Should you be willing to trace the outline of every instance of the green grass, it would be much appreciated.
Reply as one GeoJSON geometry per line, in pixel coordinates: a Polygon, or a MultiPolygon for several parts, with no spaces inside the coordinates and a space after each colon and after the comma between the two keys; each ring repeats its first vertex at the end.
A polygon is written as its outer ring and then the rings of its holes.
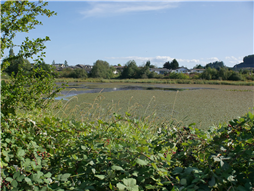
{"type": "MultiPolygon", "coordinates": [[[[134,90],[99,93],[82,94],[72,97],[68,102],[63,100],[64,107],[57,115],[68,117],[72,117],[83,120],[94,118],[95,120],[101,118],[110,118],[114,112],[115,113],[124,114],[126,111],[139,118],[144,118],[155,121],[168,123],[173,120],[184,125],[187,125],[191,123],[196,123],[198,128],[206,129],[210,126],[219,124],[242,115],[250,110],[254,106],[253,101],[253,87],[247,86],[205,85],[189,84],[191,85],[181,84],[174,85],[163,85],[163,87],[185,88],[194,87],[216,88],[212,89],[191,90],[176,92],[162,91],[140,90],[141,91],[134,90]]],[[[102,88],[118,87],[122,85],[130,85],[132,84],[110,83],[89,83],[87,84],[92,85],[97,88],[102,88]]],[[[152,84],[139,84],[137,85],[152,86],[152,84]]],[[[79,83],[83,85],[85,83],[79,83]]]]}

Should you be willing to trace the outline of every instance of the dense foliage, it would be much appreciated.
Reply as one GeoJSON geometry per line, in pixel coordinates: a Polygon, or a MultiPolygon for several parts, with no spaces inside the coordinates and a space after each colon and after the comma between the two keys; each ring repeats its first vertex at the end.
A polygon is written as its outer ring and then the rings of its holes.
{"type": "Polygon", "coordinates": [[[32,110],[36,108],[44,109],[54,99],[52,99],[60,89],[54,87],[53,77],[52,73],[43,69],[43,57],[45,56],[45,52],[41,52],[45,49],[44,42],[49,40],[49,36],[43,39],[38,38],[34,40],[30,40],[27,36],[24,41],[19,45],[13,43],[14,38],[18,32],[27,32],[32,29],[34,29],[36,25],[43,24],[36,19],[36,15],[45,15],[49,17],[56,13],[43,8],[48,4],[40,1],[39,3],[24,1],[6,1],[1,4],[1,57],[3,57],[5,50],[10,48],[10,52],[9,57],[4,59],[1,68],[1,73],[4,71],[12,73],[10,80],[6,82],[2,80],[1,83],[1,114],[5,116],[11,114],[15,115],[18,110],[32,110]],[[33,55],[37,55],[37,59],[34,59],[35,65],[30,69],[24,66],[26,61],[24,58],[32,57],[33,55]],[[19,53],[15,55],[12,48],[16,46],[20,47],[19,53]]]}
{"type": "Polygon", "coordinates": [[[64,68],[63,70],[58,72],[58,77],[71,78],[79,78],[86,79],[88,76],[87,72],[84,69],[78,68],[73,69],[69,68],[64,68]]]}
{"type": "Polygon", "coordinates": [[[97,60],[94,64],[94,65],[91,71],[91,77],[98,78],[103,78],[108,79],[113,77],[113,73],[114,69],[111,67],[110,66],[108,62],[100,60],[97,60]]]}
{"type": "Polygon", "coordinates": [[[251,112],[241,118],[232,120],[229,124],[204,132],[191,126],[186,127],[170,124],[155,124],[133,119],[128,113],[124,117],[115,114],[110,122],[96,119],[83,123],[79,121],[68,120],[47,116],[37,118],[31,115],[24,118],[12,116],[7,118],[2,116],[2,127],[1,140],[2,144],[1,159],[2,190],[126,190],[236,190],[250,190],[254,188],[254,155],[253,151],[254,143],[254,118],[251,112]]]}
{"type": "Polygon", "coordinates": [[[239,68],[237,69],[242,68],[249,68],[249,67],[253,68],[254,64],[254,54],[246,56],[243,58],[243,62],[238,64],[233,67],[235,68],[239,68]]]}
{"type": "Polygon", "coordinates": [[[210,63],[206,64],[205,68],[213,68],[217,69],[225,67],[225,66],[223,61],[217,61],[210,63]]]}
{"type": "Polygon", "coordinates": [[[10,77],[13,73],[14,76],[16,76],[18,72],[19,71],[22,69],[25,73],[30,71],[31,70],[31,66],[30,62],[22,57],[16,57],[14,52],[12,47],[9,52],[9,57],[4,59],[3,58],[3,63],[8,62],[9,62],[8,67],[7,66],[3,72],[7,73],[10,77]]]}
{"type": "Polygon", "coordinates": [[[173,70],[178,68],[179,66],[179,64],[176,59],[173,59],[172,62],[166,61],[168,62],[164,63],[163,68],[172,69],[173,69],[173,70]]]}

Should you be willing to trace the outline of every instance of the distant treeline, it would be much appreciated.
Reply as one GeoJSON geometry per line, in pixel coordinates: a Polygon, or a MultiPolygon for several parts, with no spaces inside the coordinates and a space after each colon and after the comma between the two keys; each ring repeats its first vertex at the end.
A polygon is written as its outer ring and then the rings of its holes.
{"type": "MultiPolygon", "coordinates": [[[[117,68],[110,66],[108,62],[101,60],[97,60],[94,64],[92,69],[88,73],[85,69],[79,68],[74,68],[66,67],[59,71],[57,71],[55,67],[44,62],[40,62],[36,64],[32,64],[26,59],[15,56],[13,49],[10,49],[9,56],[9,63],[10,63],[8,67],[4,69],[4,72],[10,76],[13,75],[15,76],[18,72],[23,72],[25,76],[25,74],[37,68],[41,68],[51,74],[55,77],[66,78],[92,78],[115,79],[132,79],[130,78],[139,79],[155,78],[158,79],[195,79],[218,80],[232,80],[237,81],[250,80],[254,80],[254,74],[253,76],[254,68],[253,62],[254,60],[254,55],[251,55],[244,57],[243,62],[235,67],[231,68],[226,67],[222,61],[218,61],[206,64],[206,66],[197,65],[193,68],[200,69],[206,69],[201,73],[183,73],[169,72],[180,67],[176,59],[171,62],[166,62],[162,67],[169,70],[163,74],[159,74],[150,68],[156,68],[148,60],[145,65],[141,67],[138,67],[135,61],[131,60],[126,63],[124,67],[117,68]],[[239,69],[239,65],[244,66],[253,66],[246,69],[239,69]],[[240,70],[236,71],[236,68],[240,70]]],[[[68,66],[66,60],[64,66],[68,66]]],[[[37,75],[40,75],[39,70],[37,75]]],[[[5,62],[5,59],[2,61],[5,62]]]]}
{"type": "Polygon", "coordinates": [[[234,66],[235,69],[246,68],[253,68],[254,66],[254,55],[247,55],[249,56],[245,56],[242,63],[238,64],[234,66]]]}

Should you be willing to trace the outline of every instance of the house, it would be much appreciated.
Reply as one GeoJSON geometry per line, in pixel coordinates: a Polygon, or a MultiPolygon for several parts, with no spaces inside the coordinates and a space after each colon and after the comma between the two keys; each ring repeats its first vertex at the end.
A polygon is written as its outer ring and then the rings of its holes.
{"type": "Polygon", "coordinates": [[[88,65],[78,64],[74,67],[77,68],[86,70],[87,73],[90,73],[93,67],[94,66],[88,65]]]}
{"type": "Polygon", "coordinates": [[[172,72],[181,73],[189,73],[189,69],[185,67],[180,67],[174,70],[172,70],[172,72]]]}
{"type": "Polygon", "coordinates": [[[164,68],[149,68],[150,73],[151,72],[154,72],[158,74],[163,74],[171,72],[171,70],[164,68]]]}
{"type": "Polygon", "coordinates": [[[114,65],[113,67],[116,69],[112,72],[115,74],[121,73],[123,70],[125,66],[118,66],[114,65]]]}
{"type": "Polygon", "coordinates": [[[192,69],[191,68],[190,73],[202,73],[206,70],[204,69],[192,69]]]}
{"type": "Polygon", "coordinates": [[[77,64],[76,67],[83,69],[92,69],[94,67],[90,65],[77,64]]]}
{"type": "Polygon", "coordinates": [[[54,64],[52,65],[56,67],[56,69],[64,68],[66,66],[64,64],[58,63],[56,64],[54,64]]]}

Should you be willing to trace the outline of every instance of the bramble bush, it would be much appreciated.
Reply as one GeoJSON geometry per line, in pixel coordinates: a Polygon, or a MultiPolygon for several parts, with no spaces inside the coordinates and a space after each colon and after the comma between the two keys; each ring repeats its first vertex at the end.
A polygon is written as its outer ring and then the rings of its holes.
{"type": "Polygon", "coordinates": [[[142,121],[132,119],[127,112],[125,117],[115,114],[111,121],[104,121],[100,120],[83,123],[79,121],[56,118],[50,115],[36,118],[21,118],[13,115],[8,117],[2,116],[2,125],[1,140],[2,144],[1,159],[1,166],[2,190],[172,190],[252,190],[254,186],[254,150],[254,141],[253,137],[254,129],[254,119],[253,114],[249,113],[242,117],[231,121],[226,125],[216,128],[211,128],[206,133],[192,126],[186,127],[147,124],[142,121]]]}

